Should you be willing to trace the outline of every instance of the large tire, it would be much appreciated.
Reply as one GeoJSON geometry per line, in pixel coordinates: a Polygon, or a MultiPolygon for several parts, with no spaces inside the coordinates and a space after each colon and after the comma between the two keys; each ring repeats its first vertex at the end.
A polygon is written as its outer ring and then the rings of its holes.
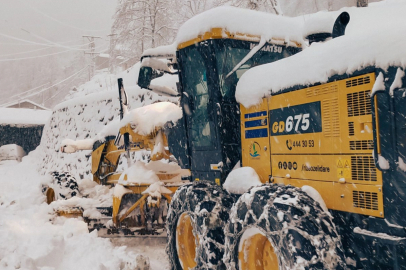
{"type": "Polygon", "coordinates": [[[168,242],[166,250],[173,270],[189,269],[226,269],[222,260],[224,252],[224,227],[227,223],[229,218],[229,213],[234,201],[230,195],[220,187],[210,182],[201,181],[185,185],[179,188],[174,195],[168,211],[167,220],[167,228],[168,242]]]}
{"type": "Polygon", "coordinates": [[[248,269],[252,270],[265,269],[318,269],[322,270],[329,269],[346,269],[341,242],[330,214],[323,211],[320,205],[299,188],[271,184],[253,188],[238,199],[230,213],[230,223],[225,227],[226,249],[224,260],[228,270],[243,270],[248,269]]]}
{"type": "Polygon", "coordinates": [[[76,180],[73,176],[66,172],[58,173],[60,172],[51,172],[52,180],[49,187],[44,187],[43,190],[44,194],[48,189],[53,189],[55,199],[66,199],[64,200],[71,198],[75,196],[79,196],[80,194],[77,181],[76,180]]]}

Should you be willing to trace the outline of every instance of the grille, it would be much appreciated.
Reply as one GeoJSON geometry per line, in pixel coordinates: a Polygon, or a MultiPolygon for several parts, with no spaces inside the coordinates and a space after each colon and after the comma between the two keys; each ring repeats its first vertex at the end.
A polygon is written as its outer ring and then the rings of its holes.
{"type": "Polygon", "coordinates": [[[351,159],[351,166],[352,180],[363,181],[377,181],[377,176],[376,169],[373,158],[370,156],[352,156],[351,159]]]}
{"type": "Polygon", "coordinates": [[[378,194],[373,192],[357,191],[353,191],[353,206],[357,208],[367,209],[372,210],[378,210],[378,194]]]}
{"type": "Polygon", "coordinates": [[[329,137],[336,137],[340,136],[339,114],[338,98],[334,98],[332,99],[327,99],[323,100],[322,107],[323,116],[322,121],[324,136],[329,137]]]}
{"type": "Polygon", "coordinates": [[[368,76],[360,78],[356,79],[348,80],[346,82],[346,86],[347,88],[352,87],[358,86],[360,85],[369,84],[370,82],[370,77],[368,76]]]}
{"type": "Polygon", "coordinates": [[[350,150],[373,150],[373,140],[360,140],[358,141],[350,141],[350,150]]]}
{"type": "Polygon", "coordinates": [[[338,90],[338,86],[335,84],[331,84],[333,85],[328,85],[318,86],[310,88],[307,89],[306,92],[307,97],[309,97],[321,95],[325,94],[336,93],[338,90]]]}
{"type": "Polygon", "coordinates": [[[354,128],[354,122],[349,122],[348,124],[349,132],[349,136],[354,136],[355,133],[354,128]]]}
{"type": "Polygon", "coordinates": [[[355,116],[366,115],[371,114],[370,91],[371,90],[365,90],[367,91],[356,92],[347,94],[347,102],[348,116],[350,117],[355,116]]]}

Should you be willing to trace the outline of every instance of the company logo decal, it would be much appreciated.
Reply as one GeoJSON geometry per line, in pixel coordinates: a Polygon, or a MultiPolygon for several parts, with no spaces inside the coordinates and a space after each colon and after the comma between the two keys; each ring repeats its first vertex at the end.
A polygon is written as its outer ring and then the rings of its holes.
{"type": "Polygon", "coordinates": [[[253,142],[250,146],[249,153],[252,158],[255,158],[260,157],[260,154],[257,152],[261,150],[260,146],[257,142],[253,142]]]}
{"type": "Polygon", "coordinates": [[[308,164],[303,164],[302,167],[302,171],[306,171],[321,172],[325,172],[329,173],[331,168],[327,167],[320,165],[312,166],[308,164]]]}

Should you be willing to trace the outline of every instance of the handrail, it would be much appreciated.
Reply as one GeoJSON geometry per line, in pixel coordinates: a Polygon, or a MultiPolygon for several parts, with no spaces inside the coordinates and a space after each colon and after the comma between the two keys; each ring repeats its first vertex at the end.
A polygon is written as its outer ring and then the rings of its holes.
{"type": "Polygon", "coordinates": [[[380,142],[377,126],[376,121],[377,119],[375,111],[375,96],[379,93],[386,93],[387,95],[387,91],[383,90],[376,90],[378,91],[374,91],[371,95],[371,106],[372,114],[373,134],[373,138],[374,144],[373,151],[373,155],[375,166],[381,171],[386,171],[390,169],[383,169],[379,164],[379,156],[377,148],[378,148],[378,142],[380,142]]]}

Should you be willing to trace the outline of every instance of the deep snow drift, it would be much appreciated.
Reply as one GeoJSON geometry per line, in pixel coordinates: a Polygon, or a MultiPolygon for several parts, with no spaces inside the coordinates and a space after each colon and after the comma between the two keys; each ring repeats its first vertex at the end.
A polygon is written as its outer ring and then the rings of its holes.
{"type": "Polygon", "coordinates": [[[135,262],[135,254],[127,253],[125,247],[118,248],[113,246],[108,239],[98,238],[96,231],[89,234],[86,223],[78,219],[68,219],[55,216],[52,205],[47,205],[41,192],[41,182],[44,178],[38,174],[36,163],[41,153],[37,150],[28,156],[23,158],[23,162],[12,165],[0,165],[0,184],[2,188],[0,195],[0,269],[28,269],[32,270],[69,269],[75,270],[80,269],[118,269],[127,262],[135,262]]]}

